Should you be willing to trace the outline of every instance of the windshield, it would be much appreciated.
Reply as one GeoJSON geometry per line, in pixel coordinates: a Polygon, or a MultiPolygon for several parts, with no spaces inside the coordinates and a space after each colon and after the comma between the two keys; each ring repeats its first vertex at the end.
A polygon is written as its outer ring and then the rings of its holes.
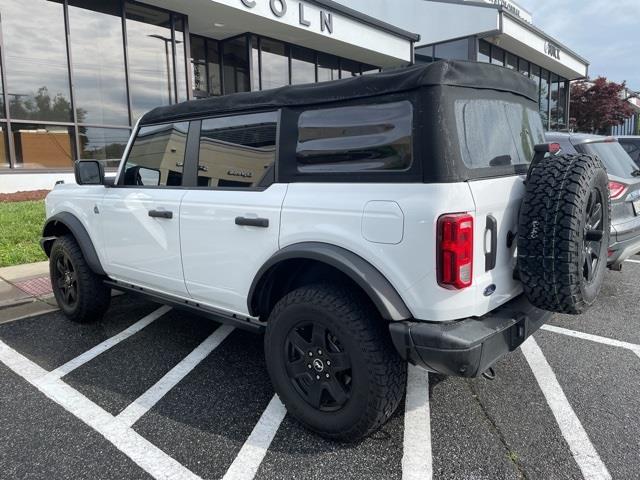
{"type": "Polygon", "coordinates": [[[455,113],[462,158],[466,166],[472,169],[524,165],[528,164],[533,160],[535,144],[544,143],[544,131],[539,112],[524,105],[503,100],[485,99],[460,99],[455,101],[455,113]]]}
{"type": "Polygon", "coordinates": [[[603,142],[599,143],[591,143],[579,145],[575,148],[585,154],[598,156],[605,166],[609,174],[624,178],[634,178],[633,173],[638,170],[638,167],[629,155],[619,143],[615,142],[603,142]]]}

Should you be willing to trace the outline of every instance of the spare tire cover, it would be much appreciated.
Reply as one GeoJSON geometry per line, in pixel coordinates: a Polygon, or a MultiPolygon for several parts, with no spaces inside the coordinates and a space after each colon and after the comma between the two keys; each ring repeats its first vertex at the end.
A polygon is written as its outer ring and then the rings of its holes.
{"type": "Polygon", "coordinates": [[[518,238],[518,269],[525,293],[531,303],[539,308],[554,312],[573,314],[583,313],[594,303],[602,287],[606,270],[610,231],[610,201],[607,172],[599,159],[584,155],[561,155],[547,157],[532,165],[526,183],[526,191],[520,212],[518,238]]]}

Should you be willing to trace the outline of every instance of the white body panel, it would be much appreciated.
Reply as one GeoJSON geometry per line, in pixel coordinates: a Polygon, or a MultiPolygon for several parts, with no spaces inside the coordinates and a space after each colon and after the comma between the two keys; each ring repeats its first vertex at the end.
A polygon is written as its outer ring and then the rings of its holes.
{"type": "Polygon", "coordinates": [[[106,188],[100,215],[103,228],[104,248],[106,254],[107,262],[103,267],[112,278],[173,295],[187,296],[182,269],[180,241],[180,203],[187,190],[178,189],[124,188],[106,188]],[[148,212],[152,210],[165,210],[173,213],[173,219],[151,218],[148,212]]]}
{"type": "Polygon", "coordinates": [[[236,313],[248,315],[247,298],[250,287],[258,270],[279,249],[280,211],[287,189],[286,184],[276,184],[263,191],[225,190],[193,190],[188,192],[183,200],[181,214],[181,230],[184,273],[187,289],[192,298],[196,301],[236,313]],[[260,218],[269,220],[268,228],[235,225],[236,217],[260,218]]]}

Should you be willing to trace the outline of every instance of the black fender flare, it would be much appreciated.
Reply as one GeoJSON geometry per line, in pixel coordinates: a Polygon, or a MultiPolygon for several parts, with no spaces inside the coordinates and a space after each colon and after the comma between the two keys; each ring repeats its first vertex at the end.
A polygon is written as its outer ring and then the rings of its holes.
{"type": "Polygon", "coordinates": [[[66,227],[64,230],[68,230],[73,235],[79,246],[87,263],[92,271],[98,275],[106,276],[90,236],[81,221],[74,215],[68,212],[62,212],[53,216],[47,220],[44,227],[41,241],[41,245],[48,257],[50,253],[52,244],[55,239],[60,236],[61,226],[66,227]]]}
{"type": "Polygon", "coordinates": [[[254,299],[259,292],[262,281],[267,278],[269,271],[274,267],[284,261],[295,259],[303,259],[314,260],[328,265],[335,268],[353,280],[370,298],[384,319],[394,321],[406,320],[412,318],[412,314],[397,291],[385,276],[375,267],[358,255],[346,249],[331,244],[316,242],[304,242],[285,247],[274,254],[258,271],[252,283],[247,300],[250,315],[258,317],[259,313],[254,299]]]}

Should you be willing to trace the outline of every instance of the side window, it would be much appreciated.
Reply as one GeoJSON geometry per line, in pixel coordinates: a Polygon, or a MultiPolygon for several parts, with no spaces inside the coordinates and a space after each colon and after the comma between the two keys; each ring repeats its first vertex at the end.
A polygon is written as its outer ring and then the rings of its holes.
{"type": "Polygon", "coordinates": [[[640,141],[636,141],[639,143],[630,143],[626,141],[620,143],[623,147],[632,158],[634,161],[639,162],[640,160],[640,141]]]}
{"type": "Polygon", "coordinates": [[[176,186],[181,186],[182,182],[186,145],[189,123],[183,122],[144,127],[140,128],[135,139],[123,170],[123,177],[120,181],[120,185],[149,187],[176,186]]]}
{"type": "Polygon", "coordinates": [[[298,123],[299,135],[296,149],[297,167],[300,173],[334,173],[392,171],[404,171],[410,168],[413,160],[413,105],[408,101],[392,103],[305,111],[300,115],[298,123]]]}
{"type": "Polygon", "coordinates": [[[265,184],[266,179],[274,177],[276,155],[278,122],[278,112],[225,117],[203,120],[201,130],[198,172],[198,187],[247,188],[257,187],[265,184]]]}

